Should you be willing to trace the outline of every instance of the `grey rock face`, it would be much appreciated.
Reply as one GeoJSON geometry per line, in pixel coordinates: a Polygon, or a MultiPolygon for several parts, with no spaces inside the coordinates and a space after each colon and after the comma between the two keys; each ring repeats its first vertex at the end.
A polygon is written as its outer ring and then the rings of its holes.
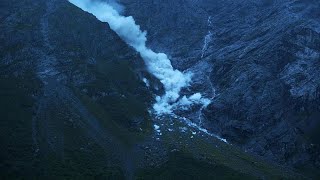
{"type": "Polygon", "coordinates": [[[120,2],[126,7],[125,14],[132,15],[143,28],[148,31],[149,44],[152,48],[168,53],[177,69],[194,71],[196,75],[193,90],[205,92],[208,97],[214,97],[213,103],[204,111],[205,117],[204,126],[235,144],[239,145],[246,150],[285,164],[297,167],[318,167],[319,157],[319,141],[315,137],[319,128],[319,118],[320,61],[319,57],[320,49],[320,14],[320,5],[318,1],[293,1],[289,0],[281,1],[276,0],[270,1],[263,0],[241,1],[237,0],[221,1],[192,0],[182,1],[141,1],[121,0],[120,2]],[[206,73],[197,73],[202,62],[208,63],[210,68],[206,73]],[[207,90],[214,87],[214,91],[207,90]]]}

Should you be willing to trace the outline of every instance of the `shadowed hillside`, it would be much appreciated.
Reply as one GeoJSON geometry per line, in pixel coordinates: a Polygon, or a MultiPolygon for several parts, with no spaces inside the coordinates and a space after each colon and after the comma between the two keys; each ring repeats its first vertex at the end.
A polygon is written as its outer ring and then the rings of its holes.
{"type": "Polygon", "coordinates": [[[309,7],[307,2],[263,1],[259,3],[234,1],[170,1],[140,1],[121,0],[126,15],[132,15],[141,26],[148,31],[148,46],[155,50],[167,53],[176,69],[194,72],[194,78],[191,86],[182,90],[182,95],[200,92],[214,99],[208,107],[193,112],[194,109],[177,111],[178,116],[169,116],[158,117],[149,112],[157,95],[162,95],[164,90],[160,81],[149,73],[139,53],[129,46],[105,23],[100,22],[92,15],[83,11],[64,0],[12,0],[5,0],[0,3],[0,126],[1,138],[0,159],[0,179],[9,179],[171,179],[291,179],[316,178],[319,161],[318,136],[319,98],[318,89],[319,59],[319,32],[316,28],[318,15],[314,13],[317,7],[309,7]],[[180,116],[184,116],[210,131],[193,126],[180,116]],[[217,139],[215,133],[227,139],[229,144],[217,139]],[[296,13],[300,15],[295,19],[290,18],[296,13]]]}

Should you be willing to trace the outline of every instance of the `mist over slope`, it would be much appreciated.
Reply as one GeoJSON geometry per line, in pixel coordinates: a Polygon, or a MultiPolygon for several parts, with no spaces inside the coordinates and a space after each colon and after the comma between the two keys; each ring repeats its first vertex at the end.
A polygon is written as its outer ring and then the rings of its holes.
{"type": "Polygon", "coordinates": [[[181,89],[189,86],[192,74],[188,73],[184,74],[178,70],[174,70],[166,54],[162,53],[157,53],[146,47],[146,40],[147,42],[146,32],[140,31],[140,26],[136,24],[132,16],[125,17],[120,15],[116,8],[120,6],[115,7],[111,6],[116,2],[111,3],[99,1],[81,0],[70,0],[69,2],[94,15],[102,22],[107,22],[114,31],[127,43],[140,53],[146,64],[150,72],[162,82],[166,91],[164,97],[157,97],[157,102],[154,106],[154,110],[159,114],[166,113],[172,113],[172,109],[174,106],[185,105],[189,106],[194,103],[199,103],[205,106],[209,104],[210,100],[202,98],[201,94],[197,94],[190,97],[189,99],[184,96],[183,102],[176,102],[180,96],[181,89]]]}

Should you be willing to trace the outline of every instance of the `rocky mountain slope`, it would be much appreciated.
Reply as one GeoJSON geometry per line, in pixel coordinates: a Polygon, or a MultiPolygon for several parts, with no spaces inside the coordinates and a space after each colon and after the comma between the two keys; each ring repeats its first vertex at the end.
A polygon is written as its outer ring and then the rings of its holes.
{"type": "Polygon", "coordinates": [[[133,15],[137,21],[144,29],[148,30],[150,46],[171,55],[174,65],[180,69],[194,72],[195,76],[193,89],[205,92],[214,99],[209,107],[203,111],[205,118],[193,120],[196,122],[200,121],[204,127],[233,143],[241,146],[244,150],[249,151],[284,164],[299,168],[306,168],[319,167],[319,144],[318,137],[320,118],[319,96],[320,74],[320,3],[316,1],[295,1],[291,0],[273,1],[258,0],[246,1],[236,0],[220,1],[196,0],[158,1],[141,1],[120,0],[126,6],[125,14],[133,15]]]}
{"type": "MultiPolygon", "coordinates": [[[[11,178],[28,176],[32,177],[75,176],[79,174],[89,172],[97,175],[111,164],[112,159],[106,156],[107,151],[115,152],[114,157],[118,159],[114,164],[121,160],[122,152],[124,144],[133,143],[138,139],[150,133],[151,123],[147,109],[151,104],[151,95],[150,91],[141,80],[143,76],[149,76],[140,57],[119,38],[107,25],[102,23],[65,1],[27,1],[7,1],[1,2],[4,12],[1,16],[1,44],[0,48],[1,56],[1,137],[1,176],[11,178]],[[88,162],[91,158],[97,161],[88,162]],[[78,169],[74,173],[72,168],[78,169]],[[118,153],[111,148],[117,149],[118,153]]],[[[107,169],[105,173],[112,175],[112,171],[107,169]]]]}
{"type": "Polygon", "coordinates": [[[320,70],[319,58],[320,48],[318,1],[285,1],[195,0],[119,0],[124,8],[123,14],[133,16],[138,24],[148,32],[148,46],[157,52],[165,52],[177,69],[194,73],[192,85],[181,93],[200,92],[213,100],[207,108],[195,107],[187,111],[176,112],[181,116],[189,118],[197,125],[188,127],[183,119],[166,115],[160,119],[148,112],[155,100],[155,96],[163,94],[162,84],[148,72],[140,55],[123,41],[109,28],[108,24],[99,22],[94,16],[81,10],[64,0],[17,0],[9,1],[0,1],[0,130],[1,134],[0,163],[1,178],[12,179],[24,177],[43,178],[153,179],[183,178],[220,179],[232,178],[239,179],[316,178],[320,162],[319,151],[319,78],[320,70]],[[213,134],[226,138],[230,144],[219,141],[213,134]],[[146,85],[144,78],[148,79],[150,84],[146,85]]]}

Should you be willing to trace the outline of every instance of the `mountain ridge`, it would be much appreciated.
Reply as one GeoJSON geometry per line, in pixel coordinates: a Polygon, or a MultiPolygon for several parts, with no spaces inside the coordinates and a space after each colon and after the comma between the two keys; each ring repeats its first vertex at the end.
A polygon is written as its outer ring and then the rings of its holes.
{"type": "MultiPolygon", "coordinates": [[[[200,8],[203,13],[194,19],[189,16],[190,11],[189,6],[196,1],[187,1],[184,7],[176,21],[186,21],[196,26],[200,22],[201,30],[194,29],[191,33],[185,33],[189,24],[177,24],[167,20],[166,29],[162,29],[162,21],[156,26],[152,26],[154,18],[140,12],[146,8],[158,15],[164,10],[158,5],[169,6],[174,10],[181,1],[138,1],[133,3],[128,0],[118,1],[125,6],[124,14],[132,15],[142,27],[150,33],[150,47],[168,54],[175,68],[194,72],[194,80],[191,87],[182,90],[182,95],[194,92],[203,92],[214,100],[207,108],[194,112],[198,107],[176,113],[181,116],[189,118],[212,133],[226,137],[230,144],[225,143],[194,127],[188,125],[183,118],[167,116],[160,118],[147,112],[154,102],[155,96],[163,94],[164,90],[160,82],[148,72],[141,57],[109,28],[108,24],[99,22],[95,17],[62,0],[38,1],[20,0],[1,2],[0,51],[0,95],[2,144],[0,156],[1,177],[13,179],[24,177],[37,178],[91,178],[114,179],[165,178],[175,177],[177,173],[184,173],[187,178],[229,178],[242,179],[317,178],[316,172],[318,153],[317,145],[299,144],[303,129],[297,129],[297,125],[282,120],[280,126],[268,126],[275,131],[268,135],[252,136],[252,132],[261,122],[244,121],[252,101],[242,102],[244,90],[255,91],[259,97],[262,83],[272,75],[273,71],[268,72],[265,59],[258,63],[254,58],[263,45],[253,46],[242,53],[242,47],[225,46],[229,43],[237,42],[232,30],[218,29],[208,23],[209,18],[213,24],[228,24],[222,17],[220,22],[210,15],[214,9],[220,9],[219,16],[224,16],[229,7],[235,10],[237,5],[229,1],[224,4],[210,4],[210,1],[198,1],[192,10],[200,8]],[[282,146],[270,148],[275,142],[288,143],[278,157],[265,151],[278,152],[282,146]],[[211,31],[213,40],[208,42],[204,56],[201,59],[205,37],[211,31]],[[254,78],[258,76],[257,85],[248,90],[254,78]],[[178,32],[172,33],[173,25],[181,25],[178,32]],[[216,36],[220,31],[232,36],[216,36]],[[315,165],[310,163],[310,155],[315,157],[315,165]],[[222,48],[218,51],[215,42],[220,42],[222,48]],[[290,149],[296,150],[294,156],[290,156],[290,149]],[[237,74],[244,75],[236,82],[237,74]],[[149,86],[144,82],[144,78],[149,79],[149,86]],[[289,152],[288,159],[281,160],[289,152]],[[264,142],[258,140],[268,137],[264,142]],[[301,164],[307,166],[301,170],[301,164]],[[191,48],[192,52],[184,53],[191,48]],[[154,29],[161,31],[159,35],[154,29]],[[226,9],[219,8],[225,5],[226,9]],[[184,41],[185,36],[190,38],[184,41]],[[306,149],[300,149],[305,145],[306,149]]],[[[308,60],[307,67],[315,67],[307,78],[312,79],[317,75],[317,58],[313,58],[313,53],[303,51],[297,56],[303,59],[284,67],[282,75],[276,80],[286,96],[281,96],[276,91],[265,97],[267,107],[278,108],[267,98],[287,100],[299,108],[302,102],[301,116],[313,119],[315,125],[310,125],[306,129],[318,126],[316,108],[318,96],[314,96],[315,103],[310,103],[309,98],[298,101],[287,91],[283,89],[297,82],[290,80],[292,71],[301,62],[308,60]]],[[[285,34],[280,44],[278,55],[282,57],[288,55],[279,50],[291,50],[288,57],[293,57],[296,48],[301,49],[306,46],[317,52],[318,33],[313,26],[305,29],[299,24],[289,35],[285,34]],[[297,41],[297,46],[291,47],[297,41]]],[[[260,33],[241,36],[249,41],[268,33],[271,29],[260,33]]],[[[172,10],[163,16],[174,16],[172,10]]],[[[274,88],[274,82],[269,82],[270,89],[274,88]]],[[[313,92],[312,87],[302,92],[313,92]]],[[[296,122],[301,123],[298,115],[296,122]]],[[[274,67],[272,61],[268,65],[274,67]]],[[[302,136],[302,143],[306,142],[302,136]]]]}

